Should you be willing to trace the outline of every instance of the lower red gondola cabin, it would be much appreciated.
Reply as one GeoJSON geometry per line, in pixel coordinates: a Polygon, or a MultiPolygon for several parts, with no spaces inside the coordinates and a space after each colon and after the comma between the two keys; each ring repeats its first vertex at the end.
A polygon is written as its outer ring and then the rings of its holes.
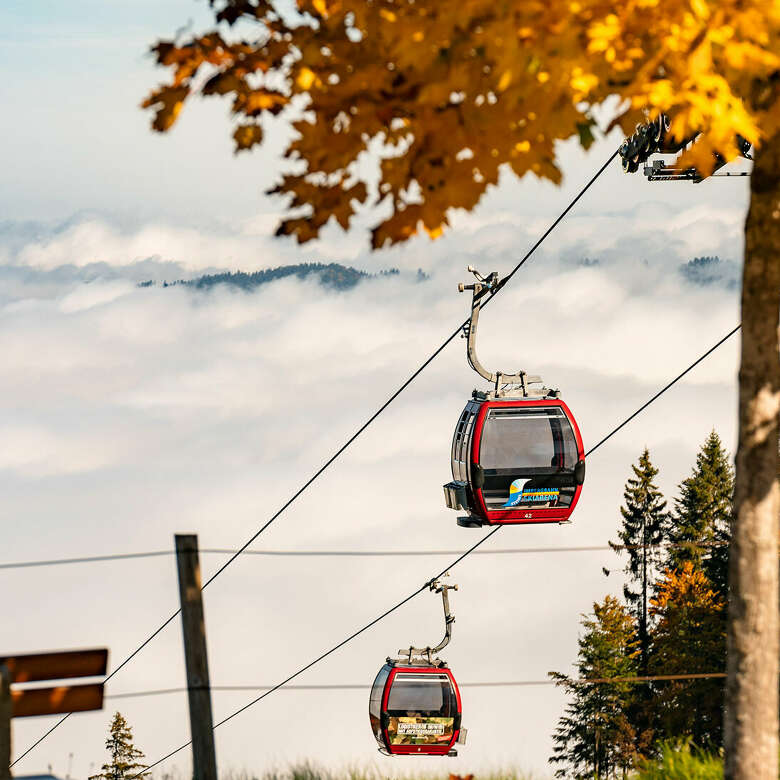
{"type": "Polygon", "coordinates": [[[457,755],[454,746],[461,733],[461,700],[459,690],[451,670],[444,665],[401,665],[389,659],[377,675],[371,690],[369,705],[370,724],[381,752],[391,755],[457,755]]]}
{"type": "Polygon", "coordinates": [[[578,426],[570,410],[562,400],[552,397],[538,398],[500,399],[475,391],[474,399],[468,402],[458,421],[452,443],[451,458],[453,481],[444,486],[447,507],[465,510],[469,517],[458,519],[461,525],[543,523],[560,523],[568,520],[578,502],[585,476],[584,448],[578,426]]]}

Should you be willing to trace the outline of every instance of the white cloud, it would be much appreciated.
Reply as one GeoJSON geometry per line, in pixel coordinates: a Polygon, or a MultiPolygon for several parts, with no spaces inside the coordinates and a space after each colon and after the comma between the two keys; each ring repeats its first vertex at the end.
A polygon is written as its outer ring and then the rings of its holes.
{"type": "MultiPolygon", "coordinates": [[[[382,278],[339,293],[291,278],[245,293],[228,289],[138,288],[128,280],[133,259],[153,252],[190,268],[229,256],[244,269],[274,263],[248,252],[257,236],[143,228],[131,234],[92,221],[24,246],[14,258],[31,276],[17,276],[12,296],[0,308],[4,347],[0,395],[4,447],[0,468],[5,514],[15,524],[2,555],[5,560],[170,547],[174,531],[198,532],[202,546],[235,546],[247,539],[463,319],[469,300],[454,289],[468,262],[484,267],[489,245],[492,265],[505,270],[532,226],[511,226],[502,219],[467,229],[440,243],[417,242],[404,251],[406,267],[422,265],[434,275],[419,285],[406,277],[382,278]],[[82,258],[117,263],[88,285],[55,267],[82,258]]],[[[649,247],[664,221],[663,210],[647,230],[629,215],[616,216],[611,239],[603,223],[574,219],[483,313],[478,352],[487,366],[529,369],[562,389],[591,445],[732,327],[738,316],[734,292],[683,285],[675,267],[688,257],[678,247],[665,257],[661,235],[656,264],[617,262],[625,236],[649,247]],[[574,262],[585,247],[601,264],[583,268],[574,262]]],[[[479,535],[455,526],[455,514],[444,507],[441,486],[449,477],[449,442],[456,417],[478,378],[466,368],[464,342],[458,338],[385,413],[254,545],[258,548],[466,549],[479,535]]],[[[444,565],[447,558],[275,559],[246,557],[236,563],[205,592],[213,683],[275,683],[414,589],[444,565]]],[[[566,670],[575,657],[580,613],[620,583],[603,580],[601,565],[617,567],[611,553],[472,557],[452,573],[463,589],[453,598],[457,623],[448,658],[461,681],[542,679],[550,669],[566,670]]],[[[698,446],[714,425],[733,447],[737,341],[732,341],[589,459],[586,488],[571,527],[506,528],[490,544],[499,547],[600,544],[615,536],[624,479],[643,446],[649,445],[668,494],[688,472],[698,446]]],[[[2,573],[5,585],[26,595],[12,603],[4,618],[18,650],[108,644],[117,663],[176,606],[175,571],[169,558],[101,566],[2,573]],[[32,602],[43,619],[29,620],[32,602]]],[[[218,731],[219,759],[257,772],[272,762],[314,756],[330,763],[375,760],[363,694],[278,692],[218,731]]],[[[469,770],[504,762],[544,770],[551,733],[565,703],[560,691],[543,688],[463,689],[470,742],[447,768],[469,770]]],[[[439,604],[422,596],[302,678],[301,682],[370,682],[386,655],[411,642],[435,641],[441,632],[439,604]]],[[[188,738],[183,696],[117,701],[150,759],[188,738]]],[[[17,768],[29,772],[75,750],[78,775],[102,757],[106,712],[72,718],[17,768]]],[[[109,684],[110,692],[182,685],[183,677],[179,630],[173,625],[109,684]]],[[[18,749],[37,737],[48,722],[35,720],[14,726],[18,749]]],[[[249,694],[214,694],[217,718],[249,699],[249,694]]],[[[396,250],[380,258],[359,257],[358,266],[402,265],[396,250]]],[[[694,210],[673,229],[695,228],[705,216],[694,210]]],[[[211,556],[202,563],[207,576],[221,560],[211,556]]],[[[186,753],[169,763],[185,766],[186,753]]]]}
{"type": "Polygon", "coordinates": [[[101,441],[85,441],[77,436],[69,436],[52,428],[44,428],[40,424],[26,425],[16,423],[0,425],[0,433],[3,443],[3,449],[0,455],[0,470],[11,469],[24,476],[66,475],[95,471],[106,465],[112,458],[101,441]]]}
{"type": "MultiPolygon", "coordinates": [[[[454,213],[451,228],[438,242],[421,238],[408,245],[371,253],[366,250],[366,231],[373,220],[368,214],[358,218],[353,231],[345,235],[338,227],[328,224],[319,240],[300,247],[292,240],[271,237],[280,214],[274,212],[188,225],[174,221],[124,225],[105,215],[90,212],[60,224],[6,223],[0,231],[0,258],[13,269],[26,268],[30,276],[48,270],[62,279],[65,275],[92,278],[122,276],[138,281],[147,278],[163,281],[219,269],[250,271],[297,262],[343,262],[372,272],[393,266],[408,270],[443,271],[455,278],[467,261],[478,255],[482,267],[487,256],[502,269],[507,269],[520,259],[552,221],[548,214],[520,216],[505,207],[506,191],[520,187],[516,184],[491,192],[474,214],[454,213]]],[[[738,261],[742,252],[742,202],[711,202],[712,193],[702,201],[679,203],[677,197],[641,203],[628,209],[618,201],[596,213],[585,207],[595,199],[614,200],[612,171],[564,221],[528,265],[540,265],[540,259],[553,257],[572,264],[586,257],[611,265],[613,274],[635,279],[637,263],[648,265],[657,276],[676,275],[677,266],[700,255],[719,255],[725,260],[738,261]]],[[[561,208],[571,193],[558,194],[561,208]]]]}
{"type": "Polygon", "coordinates": [[[134,285],[127,281],[115,281],[113,282],[100,282],[76,287],[61,298],[60,305],[63,312],[68,313],[80,311],[94,307],[108,304],[133,291],[134,285]]]}

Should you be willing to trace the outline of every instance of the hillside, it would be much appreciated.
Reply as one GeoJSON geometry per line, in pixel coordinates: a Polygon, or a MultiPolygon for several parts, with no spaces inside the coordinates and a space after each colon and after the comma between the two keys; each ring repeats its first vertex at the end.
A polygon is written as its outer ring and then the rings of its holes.
{"type": "MultiPolygon", "coordinates": [[[[313,277],[324,286],[339,290],[347,290],[353,288],[362,280],[400,275],[400,271],[394,267],[375,274],[336,263],[301,263],[247,273],[242,271],[209,274],[187,280],[183,279],[162,283],[163,287],[182,285],[201,290],[210,288],[216,285],[223,284],[247,291],[251,291],[264,284],[291,276],[301,279],[313,277]]],[[[429,277],[419,268],[416,277],[421,282],[429,277]]],[[[152,279],[139,284],[142,288],[156,285],[152,279]]]]}

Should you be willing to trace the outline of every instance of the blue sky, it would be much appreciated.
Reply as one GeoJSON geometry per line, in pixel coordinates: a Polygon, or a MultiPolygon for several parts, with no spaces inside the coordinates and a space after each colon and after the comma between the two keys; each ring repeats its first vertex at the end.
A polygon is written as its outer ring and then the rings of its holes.
{"type": "MultiPolygon", "coordinates": [[[[564,187],[506,176],[471,215],[455,214],[452,229],[437,243],[421,238],[383,253],[367,252],[371,215],[362,216],[351,235],[329,226],[320,240],[304,247],[271,237],[281,203],[262,194],[276,175],[284,129],[271,129],[269,145],[249,155],[233,156],[227,105],[217,100],[189,105],[172,134],[154,135],[139,102],[161,77],[145,50],[186,23],[203,30],[210,20],[206,3],[183,0],[48,3],[5,1],[0,8],[0,322],[5,367],[0,378],[0,491],[4,497],[4,561],[168,547],[176,530],[197,532],[205,546],[237,547],[462,319],[467,301],[455,292],[469,262],[486,272],[509,270],[621,140],[614,134],[586,154],[570,144],[563,148],[564,187]],[[139,278],[179,278],[212,269],[247,270],[310,260],[345,262],[363,268],[425,269],[432,279],[419,285],[406,276],[367,283],[340,295],[292,278],[247,294],[136,287],[139,278]]],[[[698,255],[721,255],[732,275],[741,258],[747,179],[651,185],[613,165],[483,318],[479,355],[486,365],[530,370],[561,389],[591,444],[723,335],[738,319],[738,292],[724,284],[701,286],[686,282],[678,268],[698,255]]],[[[458,342],[437,361],[337,467],[259,542],[273,548],[426,549],[468,547],[475,537],[457,526],[442,501],[452,426],[475,383],[458,342]]],[[[240,560],[206,594],[212,681],[222,684],[274,683],[429,577],[439,560],[393,559],[381,562],[319,560],[307,566],[240,560]]],[[[541,679],[552,669],[566,671],[575,657],[580,614],[621,583],[600,570],[620,566],[611,552],[589,556],[485,556],[459,568],[455,636],[448,657],[461,680],[541,679]],[[485,663],[489,646],[503,650],[485,663]]],[[[737,343],[730,343],[595,456],[572,526],[504,530],[496,546],[593,545],[615,537],[623,482],[645,444],[661,469],[660,483],[670,499],[713,426],[733,450],[737,343]]],[[[4,615],[9,652],[107,644],[116,663],[176,606],[175,571],[163,561],[0,574],[0,590],[19,594],[4,615]]],[[[363,693],[278,693],[218,732],[220,765],[254,771],[308,755],[330,764],[376,761],[363,693]]],[[[545,773],[551,733],[566,701],[554,688],[465,693],[470,742],[451,769],[464,773],[503,762],[545,773]]],[[[302,682],[370,682],[387,653],[440,634],[438,605],[420,600],[308,675],[302,682]]],[[[84,777],[102,760],[107,711],[72,718],[18,767],[19,772],[65,771],[68,752],[74,752],[74,776],[84,777]]],[[[188,738],[185,700],[175,696],[121,704],[150,760],[188,738]]],[[[174,625],[110,683],[111,693],[183,682],[179,627],[174,625]]],[[[51,721],[32,719],[14,724],[17,750],[33,741],[51,721]]],[[[223,694],[214,700],[217,717],[242,704],[249,695],[223,694]]],[[[186,752],[165,766],[188,776],[186,752]]],[[[206,575],[219,564],[205,559],[206,575]]]]}
{"type": "Polygon", "coordinates": [[[157,138],[148,131],[149,115],[137,107],[159,77],[147,49],[159,37],[171,37],[181,25],[207,23],[206,4],[180,0],[170,3],[144,2],[13,3],[0,9],[1,40],[0,65],[4,76],[0,96],[4,109],[2,160],[5,181],[0,206],[6,219],[64,218],[83,209],[101,208],[123,219],[146,219],[164,213],[193,220],[215,211],[201,193],[208,191],[220,202],[231,196],[230,212],[252,213],[262,184],[244,161],[233,161],[228,133],[224,132],[225,106],[195,107],[191,123],[175,136],[157,138]]]}

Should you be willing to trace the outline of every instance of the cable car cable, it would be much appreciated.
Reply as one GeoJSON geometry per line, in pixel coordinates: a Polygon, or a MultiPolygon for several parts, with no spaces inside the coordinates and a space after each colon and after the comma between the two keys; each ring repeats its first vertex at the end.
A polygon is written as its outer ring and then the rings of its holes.
{"type": "MultiPolygon", "coordinates": [[[[698,673],[601,678],[576,678],[569,681],[574,684],[589,685],[597,685],[709,679],[721,679],[726,677],[726,672],[713,672],[709,673],[698,673]]],[[[192,690],[206,690],[218,692],[270,691],[274,686],[260,685],[213,685],[208,687],[199,686],[143,690],[105,695],[104,700],[136,698],[183,693],[192,690]]],[[[558,681],[551,679],[533,680],[488,681],[474,682],[458,682],[459,688],[486,688],[543,686],[556,685],[558,681]]],[[[333,684],[304,684],[283,686],[284,691],[327,691],[370,690],[371,685],[363,683],[337,683],[333,684]]]]}
{"type": "MultiPolygon", "coordinates": [[[[496,525],[489,533],[484,536],[474,545],[462,554],[439,574],[428,581],[395,605],[355,632],[279,683],[273,686],[214,725],[215,729],[231,720],[294,679],[339,649],[411,600],[428,587],[432,581],[439,578],[474,551],[504,526],[496,525]]],[[[721,339],[712,347],[654,395],[636,411],[590,449],[589,453],[593,452],[603,444],[694,368],[739,330],[741,323],[721,339]]],[[[189,746],[192,741],[188,741],[150,765],[147,770],[156,766],[189,746]]],[[[141,775],[136,775],[127,780],[135,780],[141,775]]]]}
{"type": "MultiPolygon", "coordinates": [[[[262,694],[218,722],[214,724],[213,729],[220,727],[303,673],[388,616],[413,599],[428,588],[432,581],[440,578],[496,533],[502,526],[497,526],[474,544],[437,575],[433,577],[393,606],[371,621],[276,685],[272,686],[262,694]]],[[[143,774],[192,744],[191,739],[145,768],[143,774]]],[[[142,775],[140,774],[127,779],[134,780],[142,775]]]]}
{"type": "Polygon", "coordinates": [[[615,434],[654,402],[658,398],[711,354],[730,338],[741,329],[741,322],[722,338],[713,346],[693,363],[665,386],[630,416],[586,452],[586,456],[589,455],[600,447],[615,434]]]}
{"type": "Polygon", "coordinates": [[[489,296],[482,306],[484,308],[503,287],[507,285],[512,278],[530,257],[533,253],[565,217],[572,208],[619,154],[620,149],[618,148],[587,183],[584,187],[559,216],[548,228],[521,260],[512,270],[509,274],[502,278],[497,287],[489,296]]]}
{"type": "MultiPolygon", "coordinates": [[[[272,557],[351,557],[355,558],[390,557],[429,557],[445,555],[458,555],[458,550],[339,550],[327,551],[307,550],[303,551],[287,550],[248,550],[243,554],[272,557]]],[[[94,556],[5,563],[0,563],[0,570],[9,570],[71,564],[83,564],[121,560],[141,559],[176,555],[174,550],[155,551],[99,555],[94,556]]],[[[520,554],[619,551],[633,549],[642,549],[643,545],[585,545],[581,546],[553,546],[475,550],[474,555],[505,555],[520,554]]],[[[703,542],[701,543],[663,543],[646,545],[647,549],[660,548],[690,547],[703,548],[728,545],[726,542],[703,542]]],[[[198,554],[229,554],[236,550],[223,548],[201,548],[198,554]]]]}
{"type": "MultiPolygon", "coordinates": [[[[238,557],[323,473],[386,409],[462,331],[468,320],[464,321],[400,386],[357,430],[267,521],[221,566],[206,581],[201,588],[204,589],[215,579],[238,557]]],[[[618,155],[620,149],[616,149],[536,242],[490,295],[491,300],[509,281],[533,254],[601,175],[618,155]]]]}
{"type": "MultiPolygon", "coordinates": [[[[461,332],[468,319],[453,332],[347,440],[324,463],[244,544],[203,583],[202,591],[229,566],[293,503],[318,479],[321,475],[377,418],[461,332]]],[[[605,162],[537,241],[503,281],[505,285],[569,212],[585,193],[607,168],[619,153],[619,149],[610,155],[609,159],[605,162]]],[[[181,609],[177,609],[171,616],[133,651],[104,681],[105,683],[114,676],[179,615],[181,609]]],[[[70,716],[70,712],[9,765],[13,767],[70,716]]],[[[495,290],[490,298],[499,292],[495,290]]]]}
{"type": "MultiPolygon", "coordinates": [[[[666,385],[629,417],[616,427],[588,451],[588,455],[604,444],[609,439],[644,410],[659,397],[669,389],[719,347],[739,330],[742,324],[738,325],[693,363],[676,377],[666,385]]],[[[177,616],[179,612],[178,611],[173,615],[159,628],[117,668],[103,681],[106,682],[112,677],[142,649],[147,644],[177,616]]],[[[23,753],[10,765],[12,766],[23,758],[45,739],[69,717],[71,713],[67,713],[23,753]]],[[[484,541],[502,526],[496,526],[496,528],[481,541],[484,541]]],[[[462,560],[463,557],[476,549],[476,546],[458,559],[462,560]]],[[[361,634],[367,627],[358,632],[361,634]]],[[[390,611],[394,611],[399,605],[390,611]]],[[[342,646],[348,640],[338,646],[342,646]]],[[[418,591],[413,595],[417,595],[418,591]]],[[[182,748],[179,748],[176,752],[182,748]]]]}

